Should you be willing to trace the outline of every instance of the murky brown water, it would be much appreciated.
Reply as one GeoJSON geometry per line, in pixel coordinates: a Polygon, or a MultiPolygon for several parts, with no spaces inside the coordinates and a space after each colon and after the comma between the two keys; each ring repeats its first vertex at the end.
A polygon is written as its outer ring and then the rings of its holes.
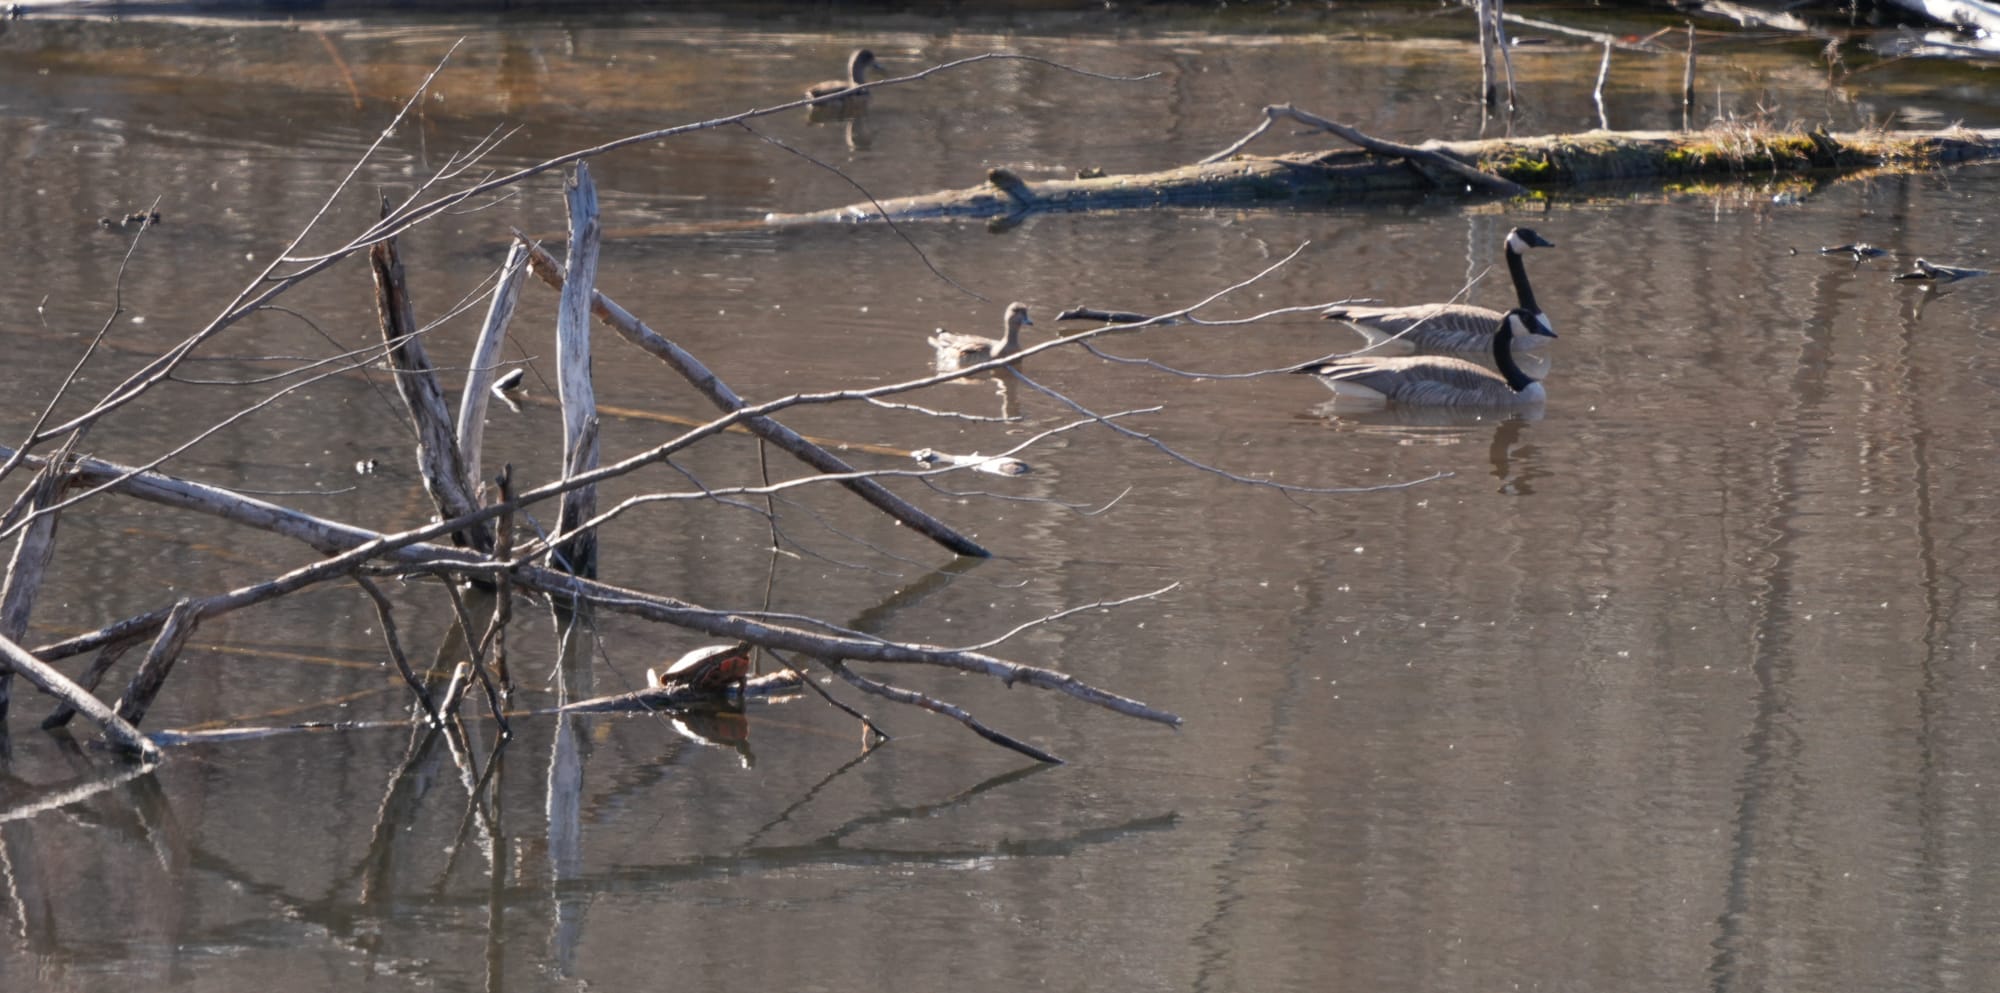
{"type": "MultiPolygon", "coordinates": [[[[971,644],[1061,608],[1179,585],[1159,600],[1062,618],[999,649],[1183,714],[1174,733],[1026,688],[892,672],[1072,761],[1034,769],[937,718],[871,705],[898,740],[862,759],[853,724],[810,700],[752,709],[745,750],[696,745],[664,720],[600,719],[577,726],[584,775],[575,820],[548,814],[553,725],[527,721],[475,806],[466,769],[489,770],[490,728],[454,744],[394,730],[177,750],[153,776],[25,817],[23,805],[122,768],[31,729],[42,704],[23,693],[0,785],[0,987],[10,990],[396,987],[813,990],[1991,990],[2000,980],[1999,698],[1987,669],[2000,631],[1995,425],[2000,423],[2000,278],[1929,296],[1887,278],[1914,257],[1990,268],[1996,169],[1844,181],[1781,204],[1766,190],[1613,193],[1536,210],[1427,201],[1366,210],[1225,210],[1037,218],[1006,232],[963,223],[678,235],[688,225],[854,202],[849,181],[746,132],[697,134],[596,160],[609,231],[599,285],[753,398],[917,377],[932,326],[995,333],[1006,300],[1034,307],[1041,341],[1062,306],[1179,307],[1310,245],[1293,263],[1212,308],[1216,318],[1355,295],[1431,300],[1486,272],[1473,300],[1509,299],[1494,251],[1508,227],[1528,223],[1559,244],[1529,262],[1561,333],[1546,412],[1530,418],[1331,417],[1305,378],[1188,379],[1062,350],[1030,362],[1027,375],[1103,413],[1160,405],[1129,424],[1205,464],[1304,486],[1369,486],[1448,474],[1414,489],[1290,498],[1190,470],[1145,444],[1087,428],[1035,447],[1026,479],[958,478],[907,492],[1000,553],[963,564],[825,493],[779,505],[794,555],[778,561],[769,604],[900,638],[971,644]],[[1857,267],[1812,250],[1859,239],[1898,253],[1857,267]],[[922,258],[989,300],[973,300],[934,277],[922,258]]],[[[1478,132],[1461,16],[1371,8],[1265,25],[1244,17],[1120,21],[1027,13],[975,23],[826,21],[819,12],[741,20],[190,26],[11,22],[0,40],[0,228],[11,264],[0,286],[0,435],[16,439],[109,309],[129,236],[94,223],[159,201],[166,220],[133,254],[95,391],[205,320],[304,220],[446,47],[466,38],[436,90],[308,246],[328,247],[484,133],[521,128],[486,164],[504,170],[627,134],[784,100],[865,43],[898,70],[1003,48],[1157,81],[1111,84],[1008,61],[885,92],[853,129],[776,117],[756,126],[883,196],[976,184],[996,164],[1036,177],[1175,164],[1222,147],[1283,101],[1399,139],[1478,132]]],[[[403,703],[361,594],[332,585],[205,626],[146,724],[396,717],[403,703]]],[[[384,376],[319,382],[175,460],[168,469],[374,527],[408,526],[427,514],[384,376]]],[[[64,521],[58,583],[37,612],[33,644],[309,561],[298,545],[149,507],[104,501],[64,521]]],[[[1829,92],[1812,44],[1716,43],[1703,89],[1710,109],[1852,126],[1889,120],[1995,122],[1990,86],[1973,69],[1898,62],[1829,92]]],[[[606,577],[732,609],[766,604],[766,523],[748,511],[652,507],[608,537],[606,577]]],[[[995,452],[1071,416],[1048,396],[987,383],[930,390],[916,403],[1023,419],[1002,425],[846,407],[801,409],[785,419],[876,467],[913,448],[995,452]]],[[[248,321],[187,375],[226,380],[365,343],[373,328],[367,271],[351,264],[283,298],[295,313],[248,321]]],[[[437,318],[491,274],[510,228],[561,230],[553,176],[490,208],[453,214],[404,241],[421,317],[437,318]]],[[[1105,351],[1214,375],[1278,368],[1355,345],[1352,334],[1306,317],[1235,329],[1168,329],[1106,342],[1105,351]]],[[[707,410],[673,376],[607,338],[597,366],[608,456],[647,448],[707,410]]],[[[138,460],[267,391],[177,384],[92,434],[96,455],[138,460]]],[[[1520,52],[1528,132],[1590,127],[1597,47],[1560,41],[1520,52]]],[[[1677,124],[1678,58],[1618,56],[1610,114],[1624,128],[1677,124]]],[[[614,617],[603,624],[596,686],[616,690],[695,642],[614,617]]],[[[494,412],[487,457],[546,480],[559,433],[551,406],[494,412]]],[[[414,651],[434,651],[450,608],[419,584],[392,590],[414,651]]],[[[707,485],[755,479],[755,449],[726,440],[684,463],[707,485]]],[[[516,334],[549,379],[553,299],[531,285],[516,334]]],[[[535,617],[518,635],[537,703],[552,638],[535,617]]],[[[458,318],[433,348],[461,363],[474,318],[458,318]]],[[[682,486],[663,472],[617,488],[682,486]]]]}

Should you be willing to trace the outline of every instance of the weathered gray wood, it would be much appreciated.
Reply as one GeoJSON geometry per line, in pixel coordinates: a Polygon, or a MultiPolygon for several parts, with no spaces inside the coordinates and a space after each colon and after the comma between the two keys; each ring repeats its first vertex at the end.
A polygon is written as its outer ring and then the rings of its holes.
{"type": "MultiPolygon", "coordinates": [[[[413,570],[487,576],[498,571],[489,558],[475,551],[434,544],[428,540],[465,526],[461,520],[442,521],[393,536],[316,518],[214,487],[86,458],[75,461],[79,480],[87,486],[123,477],[112,489],[148,501],[195,510],[295,537],[335,554],[275,579],[197,601],[193,614],[199,619],[267,600],[317,582],[345,575],[371,559],[413,570]]],[[[935,665],[1059,692],[1121,714],[1171,725],[1181,724],[1179,716],[1092,686],[1058,671],[1006,661],[980,652],[844,636],[831,636],[701,607],[686,601],[581,578],[526,563],[512,569],[511,580],[523,588],[712,635],[821,658],[935,665]]],[[[158,631],[173,608],[160,608],[76,637],[35,648],[36,656],[59,658],[158,631]]],[[[499,514],[504,507],[498,504],[478,512],[480,521],[499,514]]],[[[0,456],[12,453],[0,445],[0,456]]]]}
{"type": "MultiPolygon", "coordinates": [[[[46,513],[36,518],[18,536],[4,579],[0,581],[0,637],[18,641],[26,634],[37,594],[53,556],[59,513],[46,513]]],[[[70,451],[66,445],[41,471],[30,484],[27,505],[31,510],[41,510],[59,501],[69,475],[63,464],[70,451]]],[[[0,660],[0,733],[4,733],[12,689],[12,670],[0,660]]]]}
{"type": "MultiPolygon", "coordinates": [[[[1591,132],[1522,138],[1425,143],[1411,147],[1451,157],[1466,165],[1533,189],[1556,189],[1594,182],[1839,172],[1881,168],[1921,168],[2000,157],[2000,129],[1955,129],[1933,132],[1896,131],[1843,133],[1737,130],[1713,132],[1591,132]]],[[[1434,181],[1404,160],[1349,149],[1266,156],[1245,155],[1146,173],[1033,181],[1010,196],[989,184],[802,213],[766,215],[765,224],[781,226],[927,220],[1013,217],[1025,210],[1053,212],[1293,201],[1339,203],[1438,192],[1434,181]]]]}
{"type": "MultiPolygon", "coordinates": [[[[587,164],[579,163],[566,180],[565,190],[569,216],[569,247],[557,321],[559,389],[564,419],[563,478],[568,479],[598,467],[597,414],[591,370],[590,319],[600,242],[597,194],[587,164]]],[[[551,549],[550,562],[582,576],[596,576],[596,541],[594,529],[577,530],[595,515],[595,485],[573,489],[563,496],[556,533],[565,536],[551,549]]]]}
{"type": "Polygon", "coordinates": [[[70,705],[100,725],[108,738],[125,749],[138,753],[144,761],[153,762],[160,760],[159,749],[131,724],[87,691],[79,687],[60,672],[37,658],[10,638],[0,637],[0,658],[31,683],[70,705]]]}
{"type": "MultiPolygon", "coordinates": [[[[599,291],[592,294],[593,313],[626,340],[660,359],[689,381],[709,401],[724,412],[735,412],[747,406],[741,397],[694,356],[657,333],[599,291]]],[[[907,526],[957,554],[986,558],[992,553],[869,478],[842,479],[841,484],[907,526]]],[[[745,419],[744,427],[821,472],[846,474],[856,471],[851,465],[771,418],[753,417],[745,419]]],[[[565,286],[558,261],[539,246],[531,246],[530,266],[544,281],[559,288],[565,286]]]]}
{"type": "MultiPolygon", "coordinates": [[[[369,250],[375,280],[379,319],[397,389],[418,431],[418,466],[426,490],[443,518],[452,519],[465,516],[477,508],[457,445],[448,405],[419,333],[394,238],[379,242],[369,250]]],[[[491,548],[491,536],[483,526],[470,526],[454,538],[482,551],[491,548]]]]}
{"type": "Polygon", "coordinates": [[[172,606],[146,656],[128,684],[116,709],[117,715],[135,725],[140,723],[178,659],[187,639],[196,627],[200,618],[195,601],[184,597],[172,606]]]}
{"type": "Polygon", "coordinates": [[[465,465],[466,480],[476,496],[484,482],[482,472],[483,430],[490,393],[510,322],[518,302],[520,288],[524,280],[526,250],[516,242],[511,246],[493,293],[489,308],[473,351],[468,375],[460,399],[456,436],[458,448],[465,465]]]}

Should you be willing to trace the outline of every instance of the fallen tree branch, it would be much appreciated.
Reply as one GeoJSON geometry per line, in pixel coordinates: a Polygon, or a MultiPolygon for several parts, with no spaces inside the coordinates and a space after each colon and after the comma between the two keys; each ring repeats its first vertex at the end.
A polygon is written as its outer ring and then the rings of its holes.
{"type": "MultiPolygon", "coordinates": [[[[1882,168],[1927,169],[1949,164],[2000,158],[2000,128],[1830,133],[1790,130],[1761,131],[1722,126],[1706,131],[1622,131],[1377,146],[1433,153],[1527,189],[1562,189],[1602,181],[1717,179],[1746,175],[1840,173],[1882,168]]],[[[1435,181],[1400,158],[1387,159],[1368,151],[1329,150],[1266,156],[1243,155],[1147,172],[1087,178],[1028,181],[1011,197],[983,180],[979,185],[798,213],[771,213],[763,221],[773,226],[1011,217],[1023,213],[1020,196],[1027,196],[1031,212],[1065,212],[1223,205],[1251,202],[1358,203],[1394,196],[1435,192],[1435,181]]],[[[1269,118],[1250,138],[1269,128],[1269,118]]]]}
{"type": "Polygon", "coordinates": [[[835,660],[820,660],[830,669],[850,684],[867,693],[950,717],[985,739],[1044,763],[1064,764],[1058,756],[987,726],[956,705],[916,692],[871,679],[854,672],[843,662],[835,660]]]}
{"type": "MultiPolygon", "coordinates": [[[[1518,196],[1527,193],[1526,188],[1434,150],[1401,144],[1369,136],[1352,127],[1305,112],[1286,104],[1266,106],[1263,110],[1268,123],[1282,117],[1331,133],[1369,152],[1382,156],[1404,158],[1432,169],[1457,175],[1473,187],[1506,196],[1518,196]]],[[[1206,165],[1225,160],[1237,153],[1251,138],[1247,137],[1226,149],[1199,162],[1206,165]]],[[[1251,135],[1261,134],[1265,129],[1261,127],[1251,135]]],[[[1493,95],[1489,90],[1489,104],[1493,95]]]]}
{"type": "Polygon", "coordinates": [[[137,754],[147,763],[157,762],[160,758],[159,749],[130,723],[87,691],[79,687],[60,672],[34,656],[11,639],[0,636],[0,659],[30,682],[98,723],[114,743],[137,754]]]}
{"type": "MultiPolygon", "coordinates": [[[[495,505],[470,516],[394,534],[383,534],[306,515],[214,487],[150,473],[136,473],[119,482],[115,489],[149,501],[192,509],[298,538],[338,554],[262,583],[130,617],[95,631],[35,649],[35,654],[51,660],[159,630],[174,610],[182,608],[192,622],[267,600],[339,576],[377,559],[401,569],[465,577],[495,577],[507,571],[512,584],[557,598],[666,623],[707,634],[818,657],[837,657],[860,661],[930,664],[990,676],[1009,686],[1020,683],[1055,691],[1124,715],[1170,725],[1182,723],[1178,716],[1084,683],[1064,673],[944,647],[817,635],[797,628],[757,622],[736,612],[711,610],[680,600],[580,578],[529,563],[507,570],[479,552],[431,543],[427,540],[463,527],[469,518],[486,519],[508,505],[495,505]]],[[[84,479],[125,474],[127,469],[94,459],[80,459],[76,469],[84,479]]]]}

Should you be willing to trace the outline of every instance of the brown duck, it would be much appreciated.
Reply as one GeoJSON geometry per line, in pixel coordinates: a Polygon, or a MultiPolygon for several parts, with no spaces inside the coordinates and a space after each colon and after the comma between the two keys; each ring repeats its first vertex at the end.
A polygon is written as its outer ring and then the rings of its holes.
{"type": "Polygon", "coordinates": [[[1019,350],[1020,327],[1033,324],[1025,303],[1015,302],[1009,304],[1005,312],[1003,337],[995,339],[938,329],[929,340],[936,352],[936,369],[940,372],[950,372],[993,359],[1007,356],[1019,350]]]}

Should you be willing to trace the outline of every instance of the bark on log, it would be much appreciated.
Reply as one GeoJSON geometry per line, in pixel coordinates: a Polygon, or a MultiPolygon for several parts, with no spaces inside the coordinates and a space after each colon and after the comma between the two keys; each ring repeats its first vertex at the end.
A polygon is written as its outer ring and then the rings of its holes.
{"type": "MultiPolygon", "coordinates": [[[[1439,153],[1533,190],[1556,190],[1599,181],[1674,181],[1782,174],[1828,174],[1874,168],[1927,168],[2000,157],[2000,129],[1956,129],[1934,132],[1897,131],[1841,133],[1723,129],[1695,132],[1592,132],[1524,138],[1422,143],[1416,148],[1439,153]]],[[[892,199],[803,213],[766,215],[767,225],[879,222],[885,213],[894,220],[1001,218],[1032,211],[1105,210],[1269,201],[1356,202],[1378,197],[1438,192],[1431,179],[1405,162],[1350,149],[1269,156],[1242,155],[1225,161],[1183,166],[1158,172],[1029,182],[1010,194],[990,184],[892,199]]]]}
{"type": "MultiPolygon", "coordinates": [[[[597,409],[591,373],[590,318],[600,245],[597,194],[587,165],[580,162],[564,184],[569,216],[569,246],[557,323],[559,393],[564,417],[563,478],[567,479],[598,467],[597,409]]],[[[555,532],[560,538],[550,552],[549,562],[583,577],[597,575],[595,530],[576,530],[596,515],[595,485],[570,490],[562,499],[555,532]]]]}

